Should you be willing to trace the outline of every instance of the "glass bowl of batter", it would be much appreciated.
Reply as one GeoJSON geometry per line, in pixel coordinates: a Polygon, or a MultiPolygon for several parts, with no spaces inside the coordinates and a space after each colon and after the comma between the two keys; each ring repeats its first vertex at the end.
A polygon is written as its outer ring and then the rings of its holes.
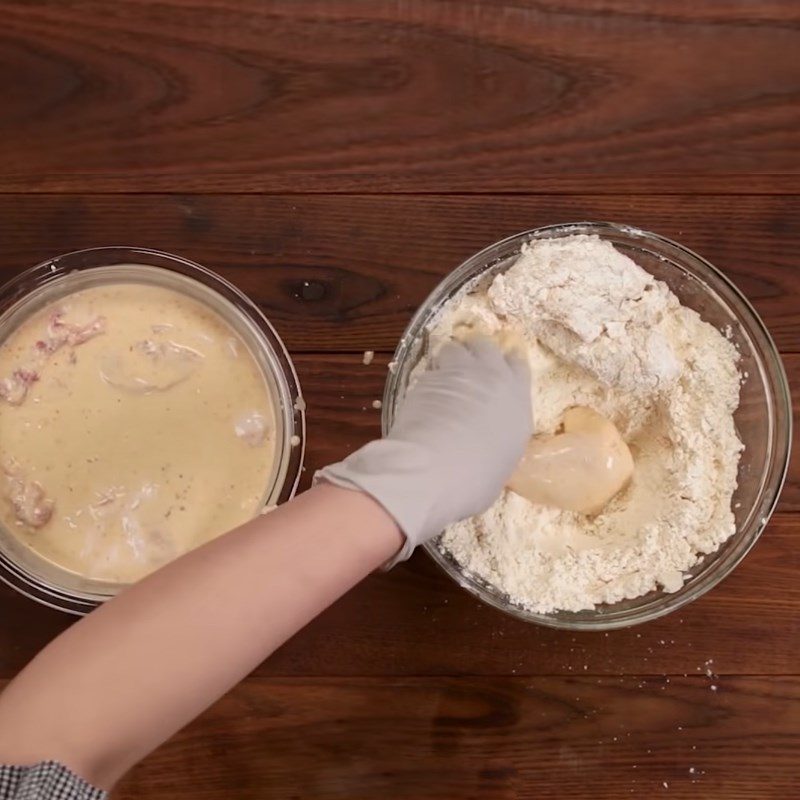
{"type": "Polygon", "coordinates": [[[77,251],[46,261],[18,276],[0,289],[0,579],[27,596],[63,611],[82,614],[160,566],[293,496],[300,478],[305,440],[304,404],[293,364],[275,329],[250,299],[215,273],[188,260],[152,250],[114,247],[77,251]]]}
{"type": "MultiPolygon", "coordinates": [[[[388,431],[413,375],[431,347],[432,333],[451,301],[482,290],[514,264],[527,243],[581,235],[598,236],[659,281],[663,281],[682,304],[723,334],[736,347],[740,379],[739,402],[733,416],[734,429],[743,446],[739,459],[736,486],[730,502],[731,534],[713,551],[696,553],[695,562],[640,594],[578,610],[537,610],[513,597],[478,572],[466,568],[443,543],[446,536],[425,545],[429,555],[458,584],[484,602],[523,620],[558,628],[600,630],[630,626],[665,615],[696,599],[725,578],[741,561],[760,536],[775,506],[787,472],[791,439],[791,403],[784,369],[770,334],[748,301],[725,275],[701,257],[681,245],[657,235],[624,225],[586,222],[545,227],[521,233],[490,246],[468,259],[438,286],[416,313],[400,342],[391,365],[384,396],[383,429],[388,431]]],[[[527,533],[520,531],[521,548],[527,533]]]]}

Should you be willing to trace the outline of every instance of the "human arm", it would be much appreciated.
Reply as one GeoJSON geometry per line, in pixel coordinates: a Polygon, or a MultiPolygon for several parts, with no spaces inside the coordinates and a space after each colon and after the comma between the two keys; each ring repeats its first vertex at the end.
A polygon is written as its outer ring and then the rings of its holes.
{"type": "Polygon", "coordinates": [[[295,500],[181,558],[131,588],[72,627],[37,656],[0,697],[0,762],[31,764],[44,759],[58,760],[95,785],[110,787],[128,768],[202,711],[341,594],[397,553],[407,557],[414,545],[439,532],[444,525],[483,509],[496,497],[522,453],[530,431],[528,374],[525,365],[486,342],[448,347],[433,370],[422,377],[410,393],[389,436],[323,471],[321,483],[295,500]]]}
{"type": "Polygon", "coordinates": [[[94,785],[109,788],[123,773],[222,695],[325,607],[393,555],[402,545],[402,535],[391,517],[368,495],[324,484],[315,487],[292,501],[171,563],[81,620],[42,651],[0,697],[0,763],[32,764],[45,759],[59,760],[94,785]]]}

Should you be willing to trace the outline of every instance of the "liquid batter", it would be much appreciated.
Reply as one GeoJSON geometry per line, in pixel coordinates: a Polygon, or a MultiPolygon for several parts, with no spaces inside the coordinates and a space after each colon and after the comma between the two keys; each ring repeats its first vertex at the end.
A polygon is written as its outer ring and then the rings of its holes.
{"type": "Polygon", "coordinates": [[[174,290],[146,284],[117,283],[80,290],[30,316],[0,347],[0,524],[43,558],[87,578],[123,583],[132,582],[179,555],[252,518],[259,512],[271,473],[275,449],[275,417],[267,385],[250,351],[226,321],[207,306],[174,290]]]}

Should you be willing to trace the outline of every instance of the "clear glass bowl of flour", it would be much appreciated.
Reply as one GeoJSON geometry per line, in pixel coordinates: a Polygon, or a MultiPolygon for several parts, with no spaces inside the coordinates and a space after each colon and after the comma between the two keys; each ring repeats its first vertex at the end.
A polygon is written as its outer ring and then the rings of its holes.
{"type": "Polygon", "coordinates": [[[395,354],[384,397],[383,430],[388,432],[413,370],[428,346],[426,331],[446,303],[469,285],[488,279],[512,266],[524,243],[537,239],[586,234],[598,235],[659,280],[664,281],[684,305],[697,311],[703,319],[731,337],[741,356],[739,367],[743,377],[739,407],[733,418],[744,448],[739,465],[738,486],[732,501],[737,531],[717,551],[702,558],[689,572],[683,586],[675,592],[655,591],[640,597],[579,612],[534,613],[511,601],[507,595],[476,575],[468,573],[434,541],[426,545],[427,552],[440,567],[462,587],[490,605],[519,618],[557,628],[599,630],[629,626],[660,617],[687,604],[715,586],[737,566],[758,539],[776,505],[788,466],[791,437],[791,403],[786,376],[778,352],[763,322],[741,292],[715,267],[682,245],[648,232],[620,224],[585,222],[544,227],[515,235],[488,247],[466,260],[433,291],[417,312],[405,332],[395,354]]]}
{"type": "MultiPolygon", "coordinates": [[[[208,520],[234,520],[236,525],[267,507],[283,503],[295,494],[301,472],[305,439],[305,409],[293,363],[275,329],[252,301],[230,283],[204,267],[180,257],[146,249],[109,247],[72,252],[46,261],[26,271],[0,288],[0,343],[9,343],[50,310],[91,294],[100,307],[118,288],[139,289],[140,306],[125,306],[134,319],[139,312],[153,332],[144,343],[151,347],[136,355],[136,373],[125,372],[125,361],[104,361],[89,347],[112,337],[116,323],[112,312],[104,335],[78,347],[64,346],[40,360],[41,374],[26,400],[43,406],[49,398],[35,396],[39,387],[60,377],[52,372],[69,361],[77,369],[96,359],[91,391],[85,395],[89,408],[103,392],[117,390],[117,403],[138,395],[150,404],[176,398],[171,384],[142,388],[142,374],[154,381],[182,381],[196,365],[197,357],[172,341],[178,338],[169,322],[184,324],[183,336],[189,336],[192,321],[201,320],[196,334],[210,342],[216,335],[215,351],[198,344],[206,372],[201,384],[181,383],[183,407],[164,417],[179,428],[170,439],[170,426],[158,430],[154,437],[130,417],[121,416],[118,428],[105,436],[105,460],[123,444],[129,453],[161,448],[158,455],[166,464],[176,455],[172,445],[187,443],[182,474],[173,477],[193,481],[192,487],[183,490],[168,523],[190,531],[203,514],[204,497],[217,504],[208,520]],[[250,437],[264,435],[268,444],[254,449],[250,462],[255,474],[245,495],[223,473],[239,461],[222,461],[222,452],[234,452],[230,441],[239,442],[245,450],[250,437]],[[229,424],[227,404],[245,396],[264,401],[264,415],[233,413],[236,425],[229,424]],[[174,299],[175,318],[151,320],[167,324],[150,325],[149,315],[165,312],[162,298],[174,299]],[[220,364],[227,353],[239,366],[208,373],[213,357],[220,364]],[[241,378],[240,384],[219,379],[220,375],[241,378]],[[224,439],[209,432],[223,430],[224,439]]],[[[31,529],[29,537],[0,521],[0,580],[38,602],[70,613],[84,614],[125,587],[128,581],[97,572],[65,567],[65,562],[46,557],[32,544],[59,515],[59,499],[51,520],[44,527],[31,529]]],[[[147,498],[129,491],[128,496],[103,497],[84,510],[100,517],[109,508],[139,508],[137,526],[150,526],[166,539],[168,535],[151,518],[143,519],[147,498]]],[[[14,440],[10,429],[0,443],[0,481],[8,478],[6,461],[14,444],[17,461],[30,457],[33,439],[14,440]]],[[[186,541],[174,541],[158,555],[160,564],[222,532],[212,521],[196,542],[187,534],[186,541]]],[[[165,494],[167,480],[149,472],[144,478],[165,494]]],[[[75,443],[76,433],[52,424],[54,439],[66,435],[75,443]]],[[[88,458],[84,466],[75,465],[76,481],[92,473],[88,458]]],[[[119,514],[125,537],[135,514],[119,514]]],[[[63,474],[62,464],[48,463],[48,475],[63,474]]],[[[66,407],[54,408],[63,424],[66,407]]],[[[7,404],[2,411],[27,410],[24,404],[15,409],[7,404]]],[[[70,330],[68,314],[60,331],[70,330]]],[[[72,382],[74,395],[82,385],[72,382]]],[[[55,493],[59,486],[49,486],[48,493],[55,493]]]]}

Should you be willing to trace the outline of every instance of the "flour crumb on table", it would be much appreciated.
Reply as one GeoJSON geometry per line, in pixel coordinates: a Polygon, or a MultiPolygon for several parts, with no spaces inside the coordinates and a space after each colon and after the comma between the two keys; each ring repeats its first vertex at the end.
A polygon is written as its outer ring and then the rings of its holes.
{"type": "Polygon", "coordinates": [[[692,310],[683,306],[669,288],[597,236],[577,235],[525,244],[519,258],[506,272],[453,298],[430,327],[429,358],[447,341],[467,329],[490,334],[511,330],[525,339],[532,376],[531,394],[536,434],[556,432],[567,409],[579,405],[595,409],[614,423],[633,452],[635,467],[632,482],[595,517],[535,504],[507,489],[485,513],[448,527],[439,542],[464,568],[508,594],[512,601],[534,612],[577,611],[640,596],[658,588],[672,593],[682,587],[687,573],[703,555],[713,552],[736,531],[731,505],[742,447],[732,419],[739,402],[738,354],[734,344],[692,310]]]}
{"type": "Polygon", "coordinates": [[[363,353],[362,361],[363,365],[367,366],[371,364],[374,358],[375,353],[371,350],[368,350],[363,353]]]}

